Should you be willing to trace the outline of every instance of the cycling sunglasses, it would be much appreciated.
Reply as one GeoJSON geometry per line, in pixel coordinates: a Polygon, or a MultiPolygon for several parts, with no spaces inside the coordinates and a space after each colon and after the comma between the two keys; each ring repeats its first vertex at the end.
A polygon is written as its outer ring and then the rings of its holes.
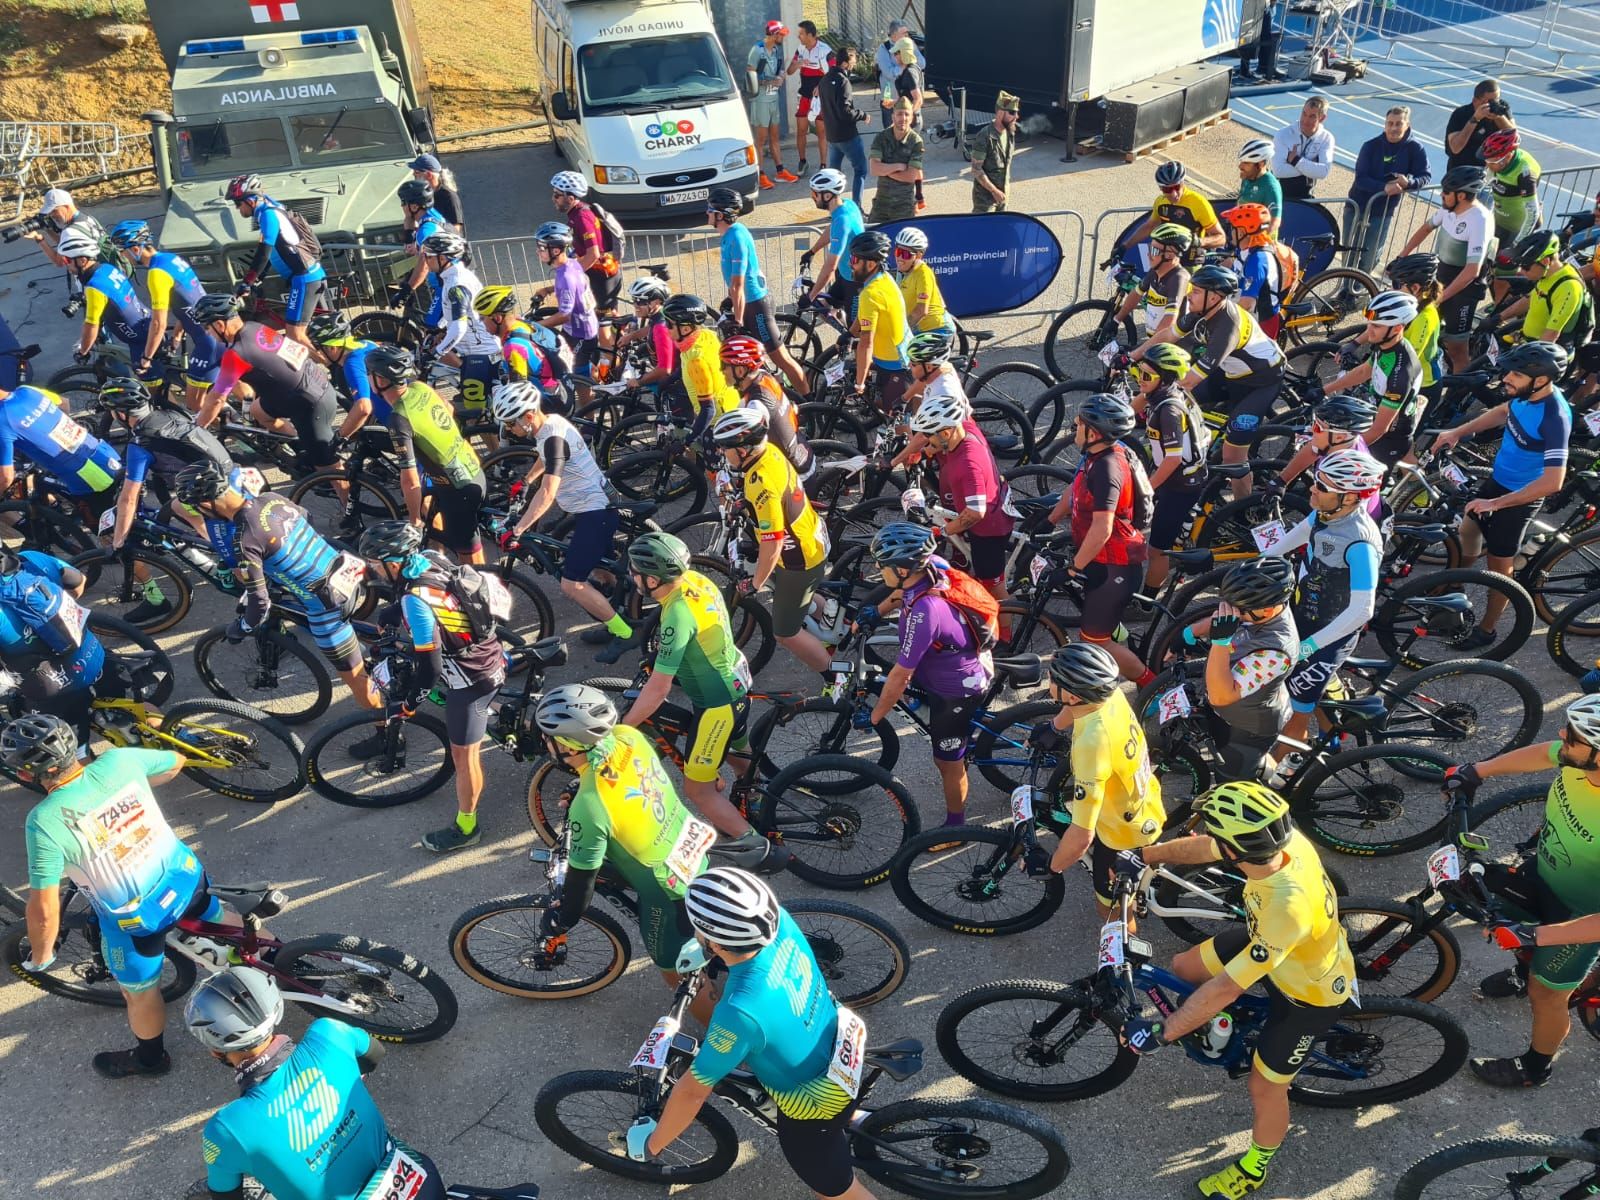
{"type": "Polygon", "coordinates": [[[895,247],[894,252],[896,258],[913,258],[918,252],[907,248],[899,247],[895,247]]]}
{"type": "Polygon", "coordinates": [[[1160,187],[1160,191],[1164,194],[1173,197],[1181,196],[1185,190],[1185,185],[1180,185],[1160,187]]]}

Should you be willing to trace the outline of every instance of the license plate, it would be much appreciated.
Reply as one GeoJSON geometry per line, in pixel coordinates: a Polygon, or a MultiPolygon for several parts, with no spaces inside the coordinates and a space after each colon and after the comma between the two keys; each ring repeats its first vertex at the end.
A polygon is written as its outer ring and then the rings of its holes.
{"type": "Polygon", "coordinates": [[[659,204],[663,206],[707,200],[709,196],[709,188],[698,188],[660,194],[659,204]]]}
{"type": "Polygon", "coordinates": [[[1285,528],[1281,520],[1272,520],[1252,528],[1252,536],[1260,552],[1264,554],[1268,552],[1283,540],[1286,534],[1285,528]]]}

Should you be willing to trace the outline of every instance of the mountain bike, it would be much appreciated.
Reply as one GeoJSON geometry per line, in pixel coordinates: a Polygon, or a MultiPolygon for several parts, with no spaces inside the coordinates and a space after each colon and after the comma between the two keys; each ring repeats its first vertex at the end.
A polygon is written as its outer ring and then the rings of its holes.
{"type": "Polygon", "coordinates": [[[1600,1193],[1600,1126],[1573,1137],[1522,1134],[1478,1138],[1440,1150],[1415,1163],[1396,1181],[1393,1200],[1453,1200],[1465,1196],[1530,1200],[1547,1196],[1552,1200],[1571,1200],[1600,1193]]]}
{"type": "MultiPolygon", "coordinates": [[[[461,1184],[445,1184],[445,1200],[539,1200],[540,1192],[539,1186],[530,1182],[501,1188],[491,1188],[479,1185],[461,1184]]],[[[247,1176],[244,1180],[242,1200],[275,1200],[272,1196],[259,1182],[247,1176]]],[[[205,1178],[195,1182],[183,1196],[183,1200],[211,1200],[212,1194],[205,1178]]]]}

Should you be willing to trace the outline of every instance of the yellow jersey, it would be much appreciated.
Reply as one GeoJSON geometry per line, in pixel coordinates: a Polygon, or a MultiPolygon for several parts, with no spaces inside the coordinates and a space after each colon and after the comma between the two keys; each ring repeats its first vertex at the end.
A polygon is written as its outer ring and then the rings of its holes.
{"type": "Polygon", "coordinates": [[[872,359],[877,366],[895,370],[905,370],[908,366],[906,353],[909,337],[906,305],[900,290],[881,268],[859,291],[857,306],[857,326],[860,338],[870,341],[872,359]]]}
{"type": "Polygon", "coordinates": [[[907,318],[920,305],[925,306],[925,313],[917,324],[917,331],[921,332],[943,328],[950,324],[946,309],[935,273],[925,260],[899,277],[899,286],[907,318]]]}
{"type": "Polygon", "coordinates": [[[708,403],[715,404],[716,394],[726,383],[720,359],[721,345],[720,338],[713,330],[703,328],[694,335],[688,348],[680,351],[680,375],[693,407],[697,409],[708,403]]]}
{"type": "Polygon", "coordinates": [[[1092,829],[1096,838],[1110,850],[1128,850],[1152,844],[1159,838],[1165,818],[1159,783],[1151,769],[1143,731],[1123,693],[1118,689],[1095,711],[1076,720],[1072,728],[1071,767],[1073,790],[1070,803],[1071,824],[1092,829]]]}
{"type": "Polygon", "coordinates": [[[1218,224],[1218,218],[1214,208],[1208,199],[1192,188],[1187,188],[1175,201],[1164,194],[1159,195],[1152,206],[1151,215],[1157,224],[1170,222],[1181,225],[1197,235],[1218,224]]]}
{"type": "Polygon", "coordinates": [[[1406,326],[1403,336],[1416,352],[1422,367],[1422,384],[1424,388],[1432,386],[1438,378],[1437,367],[1440,361],[1440,317],[1437,307],[1430,304],[1420,309],[1418,315],[1406,326]]]}
{"type": "Polygon", "coordinates": [[[745,471],[743,479],[744,496],[756,525],[758,538],[763,542],[782,541],[780,563],[785,569],[800,570],[813,568],[825,562],[830,550],[826,530],[807,498],[794,467],[776,443],[769,441],[753,464],[745,471]]]}

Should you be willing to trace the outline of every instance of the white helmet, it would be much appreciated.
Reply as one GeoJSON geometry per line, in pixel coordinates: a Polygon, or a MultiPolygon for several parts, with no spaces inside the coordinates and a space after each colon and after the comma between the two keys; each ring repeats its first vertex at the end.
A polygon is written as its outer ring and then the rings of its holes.
{"type": "Polygon", "coordinates": [[[192,993],[185,1007],[185,1020],[193,1036],[209,1049],[223,1053],[253,1049],[272,1036],[283,1017],[284,1003],[273,977],[253,967],[232,966],[209,977],[192,993]]]}
{"type": "Polygon", "coordinates": [[[66,259],[85,258],[98,258],[100,249],[97,239],[78,228],[70,227],[62,233],[57,246],[57,253],[66,259]]]}
{"type": "Polygon", "coordinates": [[[550,185],[553,192],[570,195],[582,199],[590,188],[588,182],[580,173],[570,170],[564,170],[555,174],[550,181],[550,185]]]}
{"type": "Polygon", "coordinates": [[[543,393],[536,384],[527,380],[513,380],[495,385],[490,397],[490,412],[493,419],[503,425],[510,424],[531,413],[539,412],[543,393]]]}
{"type": "Polygon", "coordinates": [[[655,276],[645,276],[634,281],[628,288],[628,297],[633,304],[641,304],[649,302],[664,302],[671,293],[667,285],[655,276]]]}
{"type": "Polygon", "coordinates": [[[1265,164],[1271,161],[1274,151],[1273,143],[1267,139],[1255,138],[1246,142],[1239,151],[1238,162],[1265,164]]]}
{"type": "Polygon", "coordinates": [[[942,393],[925,397],[909,423],[913,432],[925,435],[932,435],[942,430],[959,426],[966,420],[969,414],[968,404],[960,397],[942,393]]]}
{"type": "Polygon", "coordinates": [[[1589,694],[1581,697],[1568,707],[1565,712],[1566,723],[1571,732],[1581,738],[1592,747],[1600,747],[1600,694],[1589,694]]]}
{"type": "Polygon", "coordinates": [[[737,448],[752,448],[768,441],[768,423],[765,409],[743,406],[724,413],[716,420],[711,429],[712,442],[718,449],[737,448]]]}
{"type": "Polygon", "coordinates": [[[1391,290],[1378,294],[1365,306],[1364,317],[1368,322],[1384,325],[1406,325],[1417,317],[1419,310],[1418,299],[1405,291],[1391,290]]]}
{"type": "Polygon", "coordinates": [[[906,226],[896,236],[894,244],[897,248],[901,248],[920,253],[925,252],[929,245],[929,241],[925,233],[916,227],[906,226]]]}
{"type": "Polygon", "coordinates": [[[776,897],[768,885],[752,873],[733,867],[713,867],[689,882],[685,898],[686,911],[692,926],[709,940],[731,950],[755,950],[770,944],[776,935],[780,910],[776,897]]]}
{"type": "Polygon", "coordinates": [[[843,173],[838,170],[830,168],[824,168],[813,175],[809,181],[810,191],[839,195],[843,194],[847,186],[847,180],[843,173]]]}
{"type": "Polygon", "coordinates": [[[1352,447],[1329,453],[1316,464],[1315,473],[1316,479],[1334,492],[1368,494],[1377,490],[1382,484],[1386,471],[1384,465],[1367,452],[1352,447]]]}

